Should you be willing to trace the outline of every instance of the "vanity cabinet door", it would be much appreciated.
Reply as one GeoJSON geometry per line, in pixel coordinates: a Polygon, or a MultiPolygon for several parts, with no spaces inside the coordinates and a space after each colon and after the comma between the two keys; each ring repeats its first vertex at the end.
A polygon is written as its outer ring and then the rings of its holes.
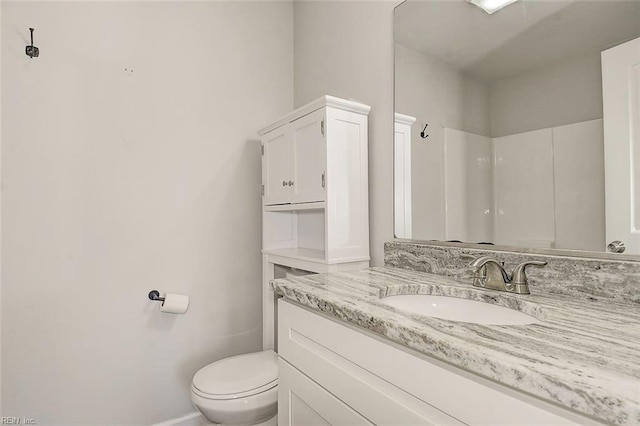
{"type": "Polygon", "coordinates": [[[290,196],[290,188],[289,183],[292,169],[291,165],[292,161],[291,154],[291,139],[288,125],[284,125],[262,136],[262,144],[263,154],[262,159],[263,201],[265,205],[285,204],[289,202],[290,196]]]}
{"type": "Polygon", "coordinates": [[[278,404],[278,426],[325,426],[330,425],[341,426],[346,425],[355,426],[373,425],[371,423],[347,405],[296,369],[287,362],[281,359],[279,361],[278,404]]]}

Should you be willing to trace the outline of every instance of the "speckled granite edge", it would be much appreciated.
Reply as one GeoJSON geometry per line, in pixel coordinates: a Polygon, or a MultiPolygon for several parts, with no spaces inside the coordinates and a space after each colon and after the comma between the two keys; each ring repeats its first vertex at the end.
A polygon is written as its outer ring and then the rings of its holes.
{"type": "Polygon", "coordinates": [[[543,268],[527,268],[531,294],[561,294],[584,298],[605,298],[631,302],[640,304],[640,262],[598,259],[511,252],[482,249],[433,245],[421,242],[408,242],[394,241],[385,243],[384,248],[385,257],[384,262],[388,266],[453,277],[457,280],[471,282],[472,274],[469,265],[474,258],[489,255],[504,263],[506,270],[510,272],[515,265],[526,260],[546,260],[549,264],[543,268]]]}

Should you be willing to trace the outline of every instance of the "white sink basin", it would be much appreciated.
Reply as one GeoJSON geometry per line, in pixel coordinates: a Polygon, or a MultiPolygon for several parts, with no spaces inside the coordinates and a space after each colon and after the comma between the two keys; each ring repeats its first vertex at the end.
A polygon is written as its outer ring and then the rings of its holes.
{"type": "Polygon", "coordinates": [[[422,295],[399,295],[380,299],[381,303],[394,307],[400,310],[427,316],[456,321],[479,324],[496,325],[521,325],[539,323],[540,321],[532,316],[519,311],[487,303],[466,299],[444,296],[422,295]]]}

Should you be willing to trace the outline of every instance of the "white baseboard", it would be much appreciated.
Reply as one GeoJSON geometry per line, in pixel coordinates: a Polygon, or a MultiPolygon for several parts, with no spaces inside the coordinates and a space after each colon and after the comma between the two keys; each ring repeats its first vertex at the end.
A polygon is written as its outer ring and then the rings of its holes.
{"type": "Polygon", "coordinates": [[[153,425],[151,426],[201,426],[210,425],[211,423],[206,420],[200,413],[196,411],[181,417],[167,420],[153,425]]]}

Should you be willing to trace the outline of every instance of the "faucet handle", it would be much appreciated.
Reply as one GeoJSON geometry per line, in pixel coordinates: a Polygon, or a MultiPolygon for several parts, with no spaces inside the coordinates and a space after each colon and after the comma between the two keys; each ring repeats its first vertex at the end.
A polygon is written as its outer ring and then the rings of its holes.
{"type": "Polygon", "coordinates": [[[547,265],[548,262],[538,261],[526,261],[517,265],[514,269],[512,273],[511,281],[510,286],[515,293],[522,294],[530,294],[528,284],[528,280],[526,274],[526,268],[529,266],[543,267],[547,265]]]}

